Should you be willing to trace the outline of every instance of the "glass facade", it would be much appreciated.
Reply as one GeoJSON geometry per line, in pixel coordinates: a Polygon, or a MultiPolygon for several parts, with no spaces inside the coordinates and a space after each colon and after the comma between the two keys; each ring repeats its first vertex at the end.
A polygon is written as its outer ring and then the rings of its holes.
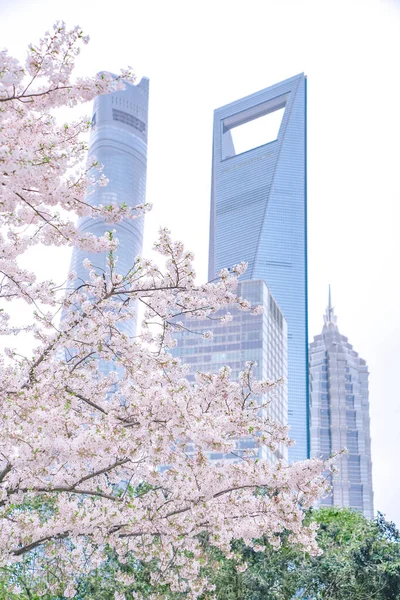
{"type": "Polygon", "coordinates": [[[214,116],[213,153],[210,230],[209,279],[213,279],[221,268],[243,261],[249,263],[245,278],[265,281],[287,321],[288,333],[288,385],[290,434],[297,444],[288,452],[291,460],[303,460],[309,456],[308,387],[307,288],[306,191],[306,77],[301,74],[216,110],[214,116]],[[266,144],[260,137],[256,147],[241,146],[235,148],[236,131],[244,125],[277,114],[281,119],[279,129],[271,130],[266,144]]]}
{"type": "MultiPolygon", "coordinates": [[[[90,140],[89,160],[95,157],[100,164],[104,165],[103,173],[109,180],[107,187],[97,187],[92,195],[88,196],[87,201],[94,206],[100,204],[124,203],[130,207],[145,203],[146,183],[149,81],[146,77],[137,85],[127,84],[124,90],[97,97],[94,102],[92,123],[93,128],[90,140]]],[[[115,236],[119,240],[118,257],[118,271],[126,274],[132,266],[136,257],[142,254],[144,218],[140,218],[113,224],[106,223],[102,220],[85,217],[80,219],[78,225],[80,230],[100,236],[111,229],[116,231],[115,236]]],[[[71,270],[77,273],[78,279],[87,280],[87,272],[81,264],[87,256],[100,272],[106,269],[106,254],[91,254],[74,248],[71,264],[71,270]]],[[[130,335],[135,334],[136,322],[123,324],[124,330],[130,335]]]]}
{"type": "Polygon", "coordinates": [[[368,369],[366,363],[354,350],[347,338],[339,333],[330,299],[321,335],[315,336],[309,350],[310,372],[310,422],[311,456],[325,458],[347,447],[348,453],[343,455],[338,461],[339,472],[331,476],[332,493],[320,501],[320,505],[332,505],[350,507],[360,511],[368,518],[373,518],[372,464],[371,460],[368,379],[368,369]]]}
{"type": "MultiPolygon", "coordinates": [[[[188,330],[175,334],[178,346],[172,350],[173,355],[177,356],[190,366],[189,380],[193,381],[195,372],[214,373],[224,366],[230,366],[232,373],[232,378],[236,380],[248,361],[255,363],[254,376],[258,379],[268,379],[275,380],[287,376],[287,326],[286,321],[263,281],[244,281],[239,284],[238,294],[247,299],[254,305],[263,305],[263,314],[255,315],[232,308],[228,310],[233,316],[233,321],[224,324],[217,320],[199,320],[179,319],[188,330]],[[204,339],[202,334],[206,331],[211,331],[213,335],[212,339],[204,339]]],[[[282,424],[287,424],[288,405],[287,400],[287,383],[275,389],[273,402],[268,406],[268,415],[282,424]]],[[[260,452],[260,457],[270,460],[277,458],[287,459],[287,447],[279,447],[274,456],[264,447],[260,452]]],[[[244,439],[238,441],[238,451],[249,448],[249,441],[244,439]]],[[[235,458],[233,455],[225,456],[213,455],[212,459],[235,458]]],[[[227,311],[221,311],[221,317],[227,311]]]]}

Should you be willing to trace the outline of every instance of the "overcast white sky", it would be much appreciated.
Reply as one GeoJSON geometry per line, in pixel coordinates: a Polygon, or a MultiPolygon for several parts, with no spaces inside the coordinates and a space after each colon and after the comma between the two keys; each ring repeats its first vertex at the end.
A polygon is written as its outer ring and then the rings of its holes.
{"type": "MultiPolygon", "coordinates": [[[[195,252],[199,278],[205,280],[207,271],[208,233],[213,109],[304,71],[308,77],[309,294],[310,337],[320,332],[330,282],[340,329],[369,364],[375,507],[400,524],[400,481],[398,459],[400,453],[399,348],[400,320],[399,237],[400,81],[400,0],[216,0],[117,0],[113,2],[101,0],[0,0],[0,44],[23,59],[27,43],[38,39],[58,18],[71,25],[80,24],[92,38],[79,59],[79,73],[92,74],[100,70],[117,71],[128,64],[150,78],[150,109],[147,199],[155,206],[146,223],[145,255],[149,253],[159,225],[167,226],[195,252]]],[[[52,268],[55,276],[68,268],[68,256],[62,255],[51,265],[48,255],[40,257],[47,273],[52,268]]]]}

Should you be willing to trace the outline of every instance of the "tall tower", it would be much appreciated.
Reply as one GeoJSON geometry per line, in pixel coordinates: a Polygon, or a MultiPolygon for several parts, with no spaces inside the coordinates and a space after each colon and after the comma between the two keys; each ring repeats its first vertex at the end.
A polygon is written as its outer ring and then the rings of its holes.
{"type": "MultiPolygon", "coordinates": [[[[127,84],[124,90],[97,97],[94,102],[93,115],[93,128],[90,140],[89,159],[95,157],[100,164],[104,165],[103,173],[109,180],[107,187],[96,187],[94,193],[87,198],[91,205],[118,203],[134,207],[145,202],[147,157],[148,113],[149,81],[146,77],[137,85],[127,84]]],[[[127,220],[114,224],[106,223],[101,219],[85,217],[78,221],[79,230],[101,236],[112,228],[119,241],[118,254],[118,271],[124,274],[131,268],[135,259],[142,252],[144,219],[127,220]]],[[[71,259],[71,270],[77,273],[78,279],[87,280],[87,272],[81,265],[87,256],[100,272],[106,269],[106,254],[91,254],[75,248],[71,259]]],[[[136,322],[124,324],[124,330],[131,335],[136,331],[136,322]]]]}
{"type": "Polygon", "coordinates": [[[331,301],[330,289],[322,333],[314,338],[309,350],[310,370],[310,408],[311,456],[327,458],[332,454],[347,447],[348,453],[343,455],[338,462],[339,472],[331,476],[332,494],[322,500],[320,504],[351,507],[360,511],[368,518],[373,518],[372,464],[371,459],[368,379],[367,362],[358,356],[346,337],[340,334],[331,301]]]}
{"type": "Polygon", "coordinates": [[[306,79],[303,73],[218,109],[214,112],[213,157],[210,228],[209,279],[213,279],[221,268],[243,261],[248,261],[248,270],[245,275],[246,279],[259,279],[265,282],[287,321],[288,331],[288,380],[290,436],[297,442],[288,454],[291,460],[302,460],[309,457],[308,388],[307,284],[306,174],[306,79]],[[251,144],[245,131],[253,126],[258,139],[251,144]],[[267,125],[266,138],[261,136],[265,121],[267,125]],[[267,129],[270,123],[276,129],[267,129]]]}

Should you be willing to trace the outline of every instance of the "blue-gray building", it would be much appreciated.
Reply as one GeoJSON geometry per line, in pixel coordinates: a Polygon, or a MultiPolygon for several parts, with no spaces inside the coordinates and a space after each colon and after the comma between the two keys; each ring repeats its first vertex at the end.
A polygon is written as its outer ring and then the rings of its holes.
{"type": "Polygon", "coordinates": [[[243,261],[249,262],[245,278],[264,280],[286,319],[288,328],[288,382],[290,435],[297,442],[288,455],[293,460],[301,460],[309,457],[308,388],[307,284],[307,249],[306,124],[306,79],[303,73],[218,109],[214,112],[213,155],[210,227],[209,280],[213,279],[221,268],[243,261]],[[246,135],[246,128],[254,127],[257,139],[252,146],[246,135]],[[266,137],[262,137],[264,122],[270,123],[275,130],[266,131],[266,137]]]}
{"type": "MultiPolygon", "coordinates": [[[[227,310],[221,310],[211,319],[198,320],[188,319],[185,315],[177,317],[184,325],[185,331],[176,333],[177,347],[173,349],[172,353],[190,366],[188,380],[193,381],[195,372],[215,373],[225,366],[230,367],[232,380],[237,380],[240,372],[244,370],[246,363],[251,362],[253,366],[253,374],[256,379],[275,381],[283,377],[284,384],[279,386],[267,397],[259,399],[260,405],[272,400],[268,407],[263,409],[263,414],[286,426],[288,420],[287,377],[287,322],[264,282],[259,280],[240,281],[237,293],[251,302],[252,306],[263,306],[263,313],[256,315],[230,306],[229,311],[233,317],[232,321],[225,323],[216,317],[225,315],[227,310]],[[204,339],[202,334],[206,331],[211,331],[213,339],[204,339]]],[[[287,446],[280,445],[273,453],[267,447],[255,448],[253,440],[242,438],[236,441],[237,447],[234,454],[224,455],[215,453],[210,456],[215,460],[228,459],[235,460],[243,452],[250,452],[257,457],[272,461],[278,459],[288,460],[287,446]]]]}
{"type": "Polygon", "coordinates": [[[340,457],[337,464],[339,471],[329,476],[332,487],[332,492],[320,501],[320,505],[332,505],[350,507],[360,511],[368,518],[373,518],[373,497],[368,382],[368,368],[365,360],[360,357],[344,335],[340,334],[331,301],[330,292],[321,335],[316,335],[310,346],[309,358],[310,364],[310,404],[311,456],[327,458],[332,454],[347,448],[349,452],[340,457]]]}
{"type": "MultiPolygon", "coordinates": [[[[148,115],[149,82],[148,78],[143,78],[138,85],[127,84],[124,90],[97,97],[94,101],[93,115],[92,119],[93,125],[90,141],[88,160],[95,158],[104,166],[103,172],[109,181],[107,187],[96,187],[94,193],[88,196],[87,200],[91,205],[121,203],[134,207],[145,202],[147,158],[148,115]]],[[[115,236],[119,239],[118,258],[118,272],[125,274],[132,266],[136,257],[142,254],[144,217],[133,220],[127,220],[114,224],[106,223],[101,219],[85,217],[80,219],[78,225],[80,230],[100,236],[112,229],[116,231],[115,236]]],[[[89,253],[75,248],[72,255],[71,268],[83,281],[89,276],[82,264],[87,256],[100,271],[106,269],[106,254],[89,253]]],[[[131,335],[135,333],[136,322],[123,324],[124,330],[131,335]]]]}

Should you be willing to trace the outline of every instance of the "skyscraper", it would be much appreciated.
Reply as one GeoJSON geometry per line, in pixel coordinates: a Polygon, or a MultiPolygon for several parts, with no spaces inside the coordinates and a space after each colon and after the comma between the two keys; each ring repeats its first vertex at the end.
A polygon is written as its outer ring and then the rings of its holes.
{"type": "MultiPolygon", "coordinates": [[[[127,84],[124,90],[97,97],[94,102],[93,115],[93,128],[90,140],[89,160],[94,157],[104,166],[103,172],[109,180],[107,187],[96,187],[94,193],[87,198],[91,205],[123,203],[130,207],[145,203],[147,158],[148,108],[149,82],[148,78],[143,78],[138,85],[127,84]]],[[[80,218],[78,225],[80,230],[100,236],[111,229],[116,231],[115,236],[119,239],[118,258],[118,271],[124,274],[131,268],[135,259],[142,252],[144,219],[127,220],[114,224],[105,223],[102,219],[80,218]]],[[[87,280],[87,272],[82,265],[86,257],[101,271],[106,269],[106,254],[91,254],[75,248],[72,255],[71,270],[77,273],[78,279],[87,280]]],[[[123,324],[124,330],[131,335],[135,332],[136,322],[123,324]]]]}
{"type": "Polygon", "coordinates": [[[311,455],[315,457],[326,457],[347,447],[348,453],[341,456],[337,464],[339,472],[331,476],[332,493],[321,501],[320,504],[351,507],[361,511],[368,518],[373,518],[373,500],[369,410],[368,369],[366,363],[354,350],[347,338],[339,333],[337,322],[331,302],[331,295],[329,290],[329,302],[324,318],[324,325],[321,334],[314,337],[314,341],[310,345],[309,357],[310,365],[310,407],[311,455]]]}
{"type": "MultiPolygon", "coordinates": [[[[247,299],[255,306],[261,305],[263,309],[262,314],[256,315],[233,308],[228,311],[234,316],[232,322],[224,323],[219,320],[191,320],[179,317],[188,331],[176,334],[178,345],[172,352],[190,366],[189,380],[194,380],[194,372],[214,373],[224,366],[230,366],[232,379],[237,380],[240,372],[244,370],[246,362],[254,363],[253,373],[256,379],[263,380],[270,379],[274,381],[282,377],[285,381],[284,385],[277,387],[274,393],[274,398],[267,410],[267,415],[280,423],[287,424],[287,328],[286,321],[264,282],[259,280],[239,282],[238,294],[247,299]],[[207,330],[213,333],[212,339],[204,339],[201,334],[207,330]]],[[[281,445],[274,454],[265,448],[260,449],[258,456],[264,459],[287,459],[287,448],[281,445]]],[[[253,442],[243,439],[238,442],[238,451],[253,448],[253,442]]],[[[215,453],[212,458],[218,460],[222,458],[236,458],[232,455],[224,456],[215,453]]],[[[221,311],[221,315],[227,311],[221,311]]]]}
{"type": "Polygon", "coordinates": [[[246,279],[259,279],[265,282],[287,321],[288,331],[288,377],[290,434],[297,444],[290,449],[289,458],[300,461],[309,455],[308,390],[307,287],[306,170],[306,77],[301,74],[216,110],[214,116],[213,158],[210,230],[209,279],[213,279],[221,268],[243,261],[248,261],[248,270],[245,275],[246,279]],[[253,136],[247,130],[252,128],[257,139],[252,144],[253,136]]]}

